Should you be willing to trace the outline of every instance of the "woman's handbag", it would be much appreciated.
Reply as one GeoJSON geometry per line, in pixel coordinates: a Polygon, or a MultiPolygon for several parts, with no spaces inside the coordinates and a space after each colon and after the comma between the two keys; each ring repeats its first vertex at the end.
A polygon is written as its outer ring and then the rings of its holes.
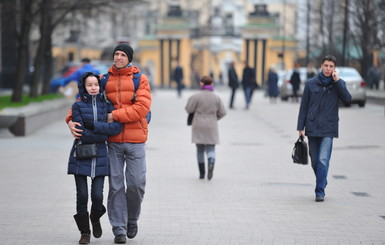
{"type": "Polygon", "coordinates": [[[75,148],[76,156],[74,156],[78,159],[87,159],[92,158],[97,156],[97,147],[96,143],[90,144],[82,144],[80,140],[76,145],[75,143],[75,148]]]}
{"type": "Polygon", "coordinates": [[[187,124],[188,126],[192,125],[193,117],[194,117],[194,113],[189,113],[188,116],[187,120],[187,124]]]}
{"type": "Polygon", "coordinates": [[[308,164],[308,148],[307,144],[304,140],[304,137],[302,136],[301,135],[295,143],[292,154],[293,163],[303,164],[304,165],[308,164]]]}

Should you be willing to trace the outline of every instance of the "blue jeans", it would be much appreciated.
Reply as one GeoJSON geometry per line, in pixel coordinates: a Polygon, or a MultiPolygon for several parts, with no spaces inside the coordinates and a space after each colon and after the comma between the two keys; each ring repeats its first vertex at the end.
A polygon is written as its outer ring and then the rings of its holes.
{"type": "Polygon", "coordinates": [[[197,157],[198,163],[205,163],[205,157],[204,155],[206,151],[207,158],[211,158],[215,159],[215,145],[201,144],[196,144],[197,150],[197,157]]]}
{"type": "MultiPolygon", "coordinates": [[[[87,176],[81,175],[74,175],[75,179],[76,187],[76,192],[77,190],[76,197],[77,197],[76,202],[77,214],[84,214],[88,212],[87,208],[88,206],[88,191],[87,176]]],[[[104,212],[103,199],[103,194],[104,182],[105,176],[97,176],[91,180],[91,197],[92,205],[91,209],[100,212],[104,212]]]]}
{"type": "Polygon", "coordinates": [[[308,137],[309,141],[309,151],[312,165],[316,178],[316,182],[315,195],[323,197],[325,196],[325,190],[327,183],[327,178],[332,149],[333,142],[333,138],[329,137],[308,137]]]}
{"type": "Polygon", "coordinates": [[[251,87],[248,87],[244,88],[246,103],[246,108],[249,108],[249,105],[251,101],[252,92],[252,88],[251,87]]]}

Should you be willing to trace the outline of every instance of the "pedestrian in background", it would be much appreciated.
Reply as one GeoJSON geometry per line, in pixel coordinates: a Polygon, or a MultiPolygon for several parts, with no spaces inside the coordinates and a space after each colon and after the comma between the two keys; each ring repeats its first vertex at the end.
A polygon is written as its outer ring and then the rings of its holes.
{"type": "Polygon", "coordinates": [[[215,145],[219,143],[219,139],[218,120],[222,118],[226,115],[226,110],[219,96],[214,93],[213,80],[208,76],[204,76],[200,81],[201,90],[189,98],[185,108],[188,114],[194,113],[192,124],[192,143],[196,143],[198,165],[200,174],[199,178],[204,180],[205,174],[205,152],[208,160],[208,173],[207,177],[210,181],[213,176],[213,172],[216,159],[215,149],[215,145]]]}
{"type": "Polygon", "coordinates": [[[307,80],[311,78],[312,78],[317,75],[317,71],[313,65],[312,63],[309,63],[307,67],[307,72],[306,74],[307,80]]]}
{"type": "Polygon", "coordinates": [[[98,75],[91,72],[84,72],[78,82],[78,87],[81,100],[76,101],[72,107],[72,120],[84,126],[78,127],[84,131],[80,138],[75,140],[71,150],[68,166],[68,174],[73,174],[75,179],[76,187],[76,206],[77,214],[73,216],[81,233],[80,244],[86,244],[90,242],[90,230],[89,219],[91,219],[93,235],[96,239],[102,236],[102,229],[100,223],[100,217],[107,211],[103,204],[103,192],[105,176],[110,175],[107,145],[108,135],[115,135],[120,133],[122,129],[122,124],[118,122],[108,123],[107,116],[114,108],[112,104],[107,101],[100,87],[100,80],[98,75]],[[96,144],[97,150],[95,156],[83,159],[75,153],[79,143],[84,144],[96,144]],[[87,176],[91,178],[91,200],[92,202],[90,215],[88,211],[88,189],[87,176]]]}
{"type": "Polygon", "coordinates": [[[292,86],[293,96],[292,98],[293,102],[298,102],[298,91],[300,88],[301,80],[299,70],[300,65],[299,64],[295,64],[295,67],[292,74],[290,78],[290,82],[292,86]]]}
{"type": "Polygon", "coordinates": [[[375,63],[369,70],[367,75],[368,79],[369,88],[378,90],[379,88],[379,84],[381,77],[381,73],[377,65],[375,63]]]}
{"type": "Polygon", "coordinates": [[[236,91],[239,85],[238,76],[235,69],[234,64],[234,62],[231,62],[229,67],[228,74],[229,82],[229,86],[231,89],[230,107],[231,110],[233,107],[234,99],[236,91]]]}
{"type": "Polygon", "coordinates": [[[336,57],[328,55],[322,59],[321,68],[319,75],[307,81],[302,98],[298,117],[297,128],[300,137],[306,135],[309,141],[309,150],[312,166],[316,177],[315,198],[316,203],[324,201],[325,191],[329,166],[332,150],[333,138],[338,138],[339,104],[340,99],[344,103],[349,103],[351,100],[351,96],[346,87],[346,83],[341,79],[336,71],[336,57]]]}
{"type": "Polygon", "coordinates": [[[184,76],[183,74],[183,70],[178,61],[178,63],[174,71],[174,79],[176,83],[177,93],[178,97],[181,97],[182,95],[182,90],[184,87],[183,80],[184,76]]]}
{"type": "MultiPolygon", "coordinates": [[[[56,87],[60,87],[62,88],[66,86],[72,81],[79,81],[80,78],[83,73],[88,72],[92,72],[99,75],[99,71],[95,67],[91,65],[91,60],[88,58],[83,58],[81,61],[82,64],[80,68],[67,77],[61,78],[59,78],[55,80],[51,83],[51,92],[55,92],[56,87]]],[[[78,98],[79,96],[79,92],[76,96],[78,98]]]]}
{"type": "Polygon", "coordinates": [[[271,102],[275,103],[278,95],[279,94],[278,85],[278,76],[274,68],[273,67],[269,69],[268,76],[268,95],[270,99],[270,103],[271,102]]]}
{"type": "MultiPolygon", "coordinates": [[[[131,239],[137,235],[138,229],[138,221],[141,211],[141,205],[144,197],[146,181],[146,158],[145,145],[148,135],[148,123],[145,116],[149,113],[151,102],[151,91],[146,74],[141,74],[138,89],[135,91],[133,76],[141,72],[139,68],[131,64],[133,57],[134,51],[128,44],[122,43],[115,47],[113,54],[114,63],[108,70],[109,76],[105,85],[104,83],[107,98],[113,103],[115,110],[108,114],[108,122],[117,121],[123,123],[123,129],[121,133],[108,138],[108,145],[110,165],[110,170],[108,203],[107,210],[113,233],[115,237],[114,242],[120,244],[126,243],[126,236],[131,239]]],[[[81,123],[72,122],[69,114],[66,119],[72,134],[76,137],[81,137],[82,130],[76,128],[75,125],[81,126],[81,123]]]]}
{"type": "Polygon", "coordinates": [[[256,75],[254,69],[250,67],[246,61],[244,63],[244,67],[242,77],[242,84],[244,91],[246,103],[245,109],[249,109],[250,104],[253,93],[254,88],[255,90],[256,84],[256,75]]]}

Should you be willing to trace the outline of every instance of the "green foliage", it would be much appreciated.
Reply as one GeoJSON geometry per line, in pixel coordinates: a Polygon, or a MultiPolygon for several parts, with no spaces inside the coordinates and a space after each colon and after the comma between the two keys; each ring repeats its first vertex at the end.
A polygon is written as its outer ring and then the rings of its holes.
{"type": "Polygon", "coordinates": [[[22,102],[11,102],[11,95],[8,95],[0,96],[0,110],[1,110],[7,107],[19,107],[24,106],[32,102],[39,102],[47,100],[51,100],[59,98],[63,98],[64,96],[60,94],[51,94],[41,95],[35,98],[31,98],[26,94],[24,94],[22,98],[22,102]]]}

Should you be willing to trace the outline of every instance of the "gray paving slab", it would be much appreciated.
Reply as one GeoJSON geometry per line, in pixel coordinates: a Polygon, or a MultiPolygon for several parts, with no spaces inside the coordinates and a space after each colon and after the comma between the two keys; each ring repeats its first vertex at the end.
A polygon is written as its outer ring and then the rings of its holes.
{"type": "MultiPolygon", "coordinates": [[[[256,92],[250,110],[244,110],[244,97],[239,89],[236,98],[235,110],[228,110],[228,114],[220,123],[221,144],[217,145],[217,162],[212,180],[199,180],[194,145],[190,143],[191,128],[186,125],[187,115],[183,109],[187,99],[194,91],[185,91],[182,98],[177,98],[175,90],[157,90],[153,95],[152,118],[147,146],[147,158],[148,180],[137,237],[127,244],[343,244],[385,244],[385,213],[385,197],[384,193],[385,179],[384,162],[385,135],[384,110],[382,106],[368,104],[365,108],[353,107],[340,109],[340,139],[335,139],[325,203],[314,203],[314,178],[311,167],[293,164],[290,157],[292,148],[297,136],[296,121],[299,104],[283,102],[270,103],[260,90],[256,92]]],[[[75,186],[73,177],[66,174],[68,154],[73,140],[65,123],[63,114],[63,120],[55,120],[27,137],[15,137],[5,131],[0,131],[0,196],[0,244],[77,244],[79,234],[72,216],[75,211],[75,186]]],[[[113,237],[107,216],[102,217],[104,233],[100,239],[91,238],[91,244],[113,244],[113,237]]],[[[227,106],[230,93],[227,89],[218,87],[217,91],[227,106]]],[[[109,184],[105,184],[105,201],[109,184]]]]}

